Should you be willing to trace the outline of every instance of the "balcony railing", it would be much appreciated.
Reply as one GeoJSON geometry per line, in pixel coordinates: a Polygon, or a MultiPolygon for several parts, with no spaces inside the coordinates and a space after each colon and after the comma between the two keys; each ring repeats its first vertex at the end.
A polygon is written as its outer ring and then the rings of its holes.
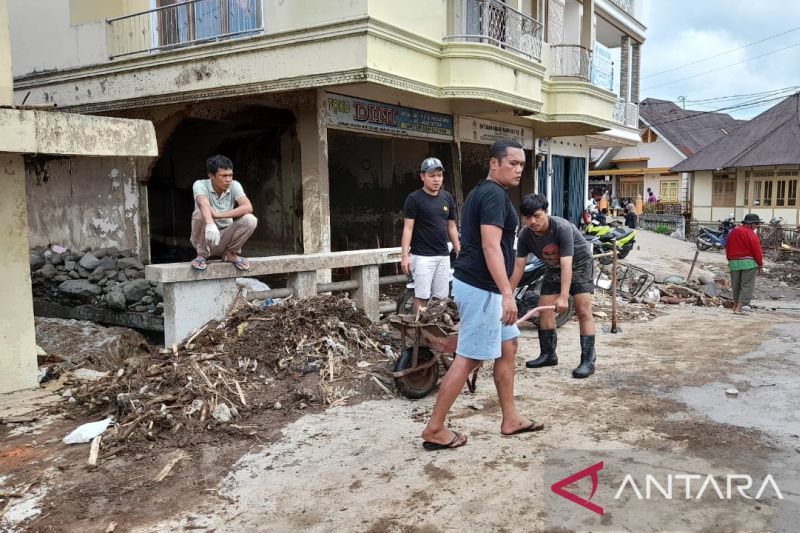
{"type": "Polygon", "coordinates": [[[610,0],[611,2],[630,15],[633,15],[633,0],[610,0]]]}
{"type": "Polygon", "coordinates": [[[551,45],[552,49],[553,64],[551,76],[575,78],[584,81],[589,81],[591,69],[592,52],[583,46],[567,44],[562,44],[558,45],[551,45]]]}
{"type": "Polygon", "coordinates": [[[639,115],[638,114],[638,104],[618,99],[615,104],[613,112],[613,121],[622,125],[633,128],[638,128],[639,115]]]}
{"type": "Polygon", "coordinates": [[[517,53],[537,61],[541,60],[543,37],[543,24],[529,16],[506,5],[498,0],[464,0],[464,34],[446,36],[444,41],[477,42],[491,44],[517,53]]]}
{"type": "Polygon", "coordinates": [[[160,51],[255,34],[263,32],[262,7],[262,0],[186,0],[174,4],[125,16],[107,19],[107,48],[110,59],[146,52],[160,51]]]}

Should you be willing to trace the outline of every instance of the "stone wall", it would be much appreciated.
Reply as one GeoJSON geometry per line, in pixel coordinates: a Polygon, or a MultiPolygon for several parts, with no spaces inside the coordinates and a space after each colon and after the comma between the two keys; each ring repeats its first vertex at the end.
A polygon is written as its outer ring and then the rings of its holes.
{"type": "Polygon", "coordinates": [[[163,314],[163,288],[161,283],[144,280],[144,264],[129,250],[119,250],[113,247],[93,249],[87,247],[80,251],[73,251],[55,246],[47,249],[39,247],[30,250],[30,261],[34,298],[52,301],[71,306],[88,304],[97,307],[123,312],[146,313],[158,315],[163,314]]]}

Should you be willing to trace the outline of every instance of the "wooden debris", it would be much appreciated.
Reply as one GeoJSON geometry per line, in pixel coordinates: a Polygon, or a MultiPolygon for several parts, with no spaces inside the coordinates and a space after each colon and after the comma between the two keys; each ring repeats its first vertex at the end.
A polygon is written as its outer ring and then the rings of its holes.
{"type": "Polygon", "coordinates": [[[375,376],[371,376],[371,378],[387,395],[392,396],[392,394],[390,390],[376,377],[375,376]]]}
{"type": "Polygon", "coordinates": [[[247,406],[247,403],[244,394],[240,385],[238,381],[234,380],[235,387],[238,393],[241,403],[243,406],[247,406]]]}
{"type": "Polygon", "coordinates": [[[87,462],[89,466],[93,467],[97,466],[99,452],[102,439],[102,435],[99,435],[91,441],[89,458],[87,462]]]}
{"type": "MultiPolygon", "coordinates": [[[[337,296],[320,296],[303,300],[290,299],[264,309],[253,309],[241,306],[222,321],[212,323],[193,334],[191,340],[128,362],[115,372],[115,380],[84,384],[73,390],[76,401],[62,407],[68,413],[114,415],[120,423],[105,435],[96,461],[135,449],[134,441],[168,439],[178,443],[191,442],[200,431],[230,431],[232,423],[212,420],[212,414],[219,403],[237,407],[236,422],[244,422],[262,406],[280,404],[288,408],[304,403],[342,404],[364,387],[375,395],[375,388],[369,388],[370,375],[361,369],[368,368],[376,372],[388,371],[386,347],[398,354],[402,343],[387,327],[373,324],[351,300],[337,296]],[[315,379],[321,393],[313,399],[296,397],[294,381],[315,379]],[[238,325],[249,323],[244,335],[238,336],[238,325]]],[[[380,388],[387,395],[394,395],[391,386],[380,388]]]]}
{"type": "Polygon", "coordinates": [[[177,463],[184,459],[188,458],[188,456],[184,451],[180,451],[169,461],[153,479],[154,482],[158,483],[164,480],[170,473],[177,463]]]}
{"type": "Polygon", "coordinates": [[[0,418],[0,424],[6,425],[7,424],[20,424],[34,422],[38,421],[40,417],[34,416],[12,416],[10,417],[0,418]]]}
{"type": "Polygon", "coordinates": [[[188,348],[197,337],[207,328],[209,324],[206,324],[200,328],[184,343],[184,347],[188,349],[188,348]]]}
{"type": "Polygon", "coordinates": [[[105,533],[114,533],[118,524],[117,522],[113,521],[108,524],[108,525],[105,530],[105,533]]]}

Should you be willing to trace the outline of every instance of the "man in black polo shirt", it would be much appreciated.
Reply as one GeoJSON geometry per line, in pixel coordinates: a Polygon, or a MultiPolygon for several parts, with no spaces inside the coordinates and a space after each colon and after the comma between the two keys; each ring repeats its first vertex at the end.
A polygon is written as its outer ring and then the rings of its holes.
{"type": "Polygon", "coordinates": [[[440,160],[431,156],[421,163],[420,176],[423,187],[408,195],[404,207],[404,225],[401,243],[402,249],[401,268],[405,274],[412,273],[415,289],[414,313],[431,298],[443,299],[449,297],[450,268],[448,240],[453,244],[454,251],[459,254],[460,246],[455,218],[455,202],[451,194],[442,189],[444,168],[440,160]]]}
{"type": "MultiPolygon", "coordinates": [[[[573,296],[580,329],[581,363],[572,373],[574,378],[587,378],[595,372],[595,327],[592,310],[593,276],[593,260],[591,247],[573,224],[567,220],[547,214],[549,203],[543,195],[533,194],[524,197],[520,205],[523,221],[523,228],[518,237],[516,264],[511,279],[511,288],[516,288],[523,274],[528,254],[532,253],[544,262],[546,268],[542,285],[539,306],[555,306],[557,311],[562,312],[567,309],[569,296],[573,296]]],[[[558,361],[556,354],[557,337],[554,311],[549,310],[541,312],[538,335],[541,352],[539,357],[526,363],[527,368],[536,368],[556,365],[558,361]]]]}
{"type": "Polygon", "coordinates": [[[509,280],[514,264],[513,242],[518,222],[516,211],[507,194],[506,190],[519,185],[526,159],[523,147],[518,141],[502,140],[494,143],[489,152],[489,174],[467,196],[462,211],[462,228],[463,250],[456,263],[453,290],[460,317],[460,325],[455,359],[442,380],[431,417],[422,434],[425,450],[453,449],[466,444],[467,436],[448,429],[445,425],[446,415],[461,391],[468,376],[485,361],[493,361],[493,376],[502,415],[500,434],[507,436],[542,430],[544,425],[517,414],[513,392],[518,331],[516,326],[517,310],[509,280]]]}

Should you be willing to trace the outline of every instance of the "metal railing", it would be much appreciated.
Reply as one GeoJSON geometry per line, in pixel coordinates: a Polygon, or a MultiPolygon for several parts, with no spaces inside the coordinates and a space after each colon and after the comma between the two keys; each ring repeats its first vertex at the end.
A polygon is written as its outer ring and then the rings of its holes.
{"type": "Polygon", "coordinates": [[[517,53],[540,62],[543,43],[543,27],[542,23],[525,14],[510,7],[498,0],[464,0],[464,10],[465,30],[463,34],[446,36],[444,41],[477,42],[491,44],[517,53]]]}
{"type": "Polygon", "coordinates": [[[633,15],[633,0],[610,0],[612,3],[630,15],[633,15]]]}
{"type": "Polygon", "coordinates": [[[617,123],[632,128],[638,128],[638,122],[639,118],[638,109],[638,104],[619,99],[615,103],[613,111],[612,120],[617,123]]]}
{"type": "Polygon", "coordinates": [[[121,17],[107,19],[107,46],[108,54],[111,59],[142,53],[167,50],[255,34],[263,32],[262,0],[181,0],[177,3],[121,17]]]}
{"type": "Polygon", "coordinates": [[[556,45],[551,45],[552,50],[553,64],[551,76],[576,78],[585,81],[589,81],[590,77],[592,56],[592,51],[580,45],[564,44],[558,44],[556,45]]]}

